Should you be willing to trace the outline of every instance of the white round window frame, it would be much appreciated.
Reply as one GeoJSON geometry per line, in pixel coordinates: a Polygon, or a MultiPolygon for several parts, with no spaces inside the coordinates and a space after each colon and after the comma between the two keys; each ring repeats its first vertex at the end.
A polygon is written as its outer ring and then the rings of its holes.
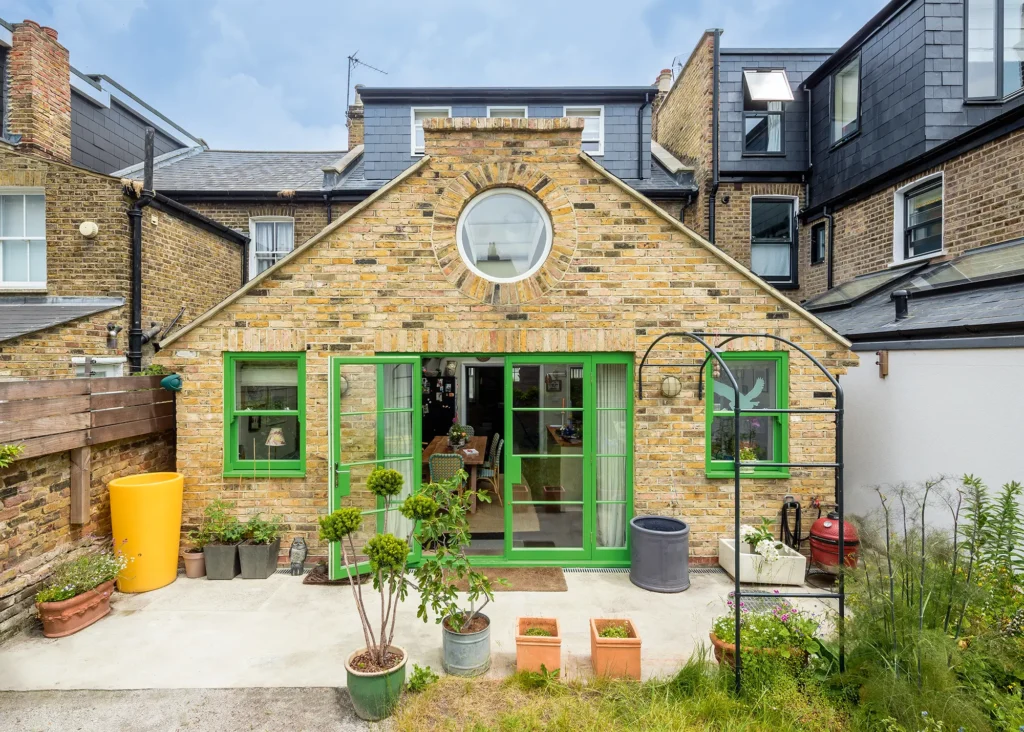
{"type": "Polygon", "coordinates": [[[456,231],[456,248],[463,263],[473,274],[489,282],[500,284],[509,284],[519,282],[534,276],[543,267],[551,253],[553,244],[553,229],[551,220],[547,211],[540,201],[517,188],[511,187],[497,187],[485,191],[472,198],[466,206],[459,218],[456,231]],[[483,272],[468,258],[462,247],[464,223],[477,204],[488,198],[500,194],[510,194],[529,202],[541,215],[545,231],[545,243],[543,252],[537,263],[525,272],[515,277],[507,278],[497,278],[483,272]]]}

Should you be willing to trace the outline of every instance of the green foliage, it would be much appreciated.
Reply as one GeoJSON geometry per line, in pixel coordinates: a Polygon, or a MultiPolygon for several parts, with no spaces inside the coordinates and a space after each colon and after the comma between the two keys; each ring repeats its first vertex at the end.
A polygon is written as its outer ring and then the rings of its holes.
{"type": "Polygon", "coordinates": [[[374,495],[380,497],[392,497],[397,495],[401,492],[404,481],[402,474],[396,470],[378,467],[371,472],[367,479],[367,488],[374,495]]]}
{"type": "Polygon", "coordinates": [[[377,534],[368,541],[365,547],[365,551],[370,564],[371,572],[376,575],[381,572],[392,573],[404,568],[409,551],[409,546],[407,542],[398,538],[391,534],[377,534]]]}
{"type": "Polygon", "coordinates": [[[270,544],[279,538],[281,531],[281,516],[275,516],[267,520],[262,519],[260,514],[256,514],[249,519],[245,526],[245,539],[255,544],[270,544]]]}
{"type": "Polygon", "coordinates": [[[402,515],[411,520],[418,521],[430,520],[436,516],[439,510],[439,505],[432,497],[422,494],[407,497],[399,511],[403,514],[402,515]]]}
{"type": "MultiPolygon", "coordinates": [[[[741,604],[740,634],[742,647],[756,649],[776,649],[783,658],[789,658],[793,649],[817,654],[821,648],[816,636],[821,623],[816,616],[800,610],[788,602],[784,601],[765,611],[749,611],[741,604]]],[[[728,601],[731,612],[716,619],[713,624],[713,631],[718,638],[731,644],[735,637],[735,618],[732,601],[728,601]]]]}
{"type": "Polygon", "coordinates": [[[609,625],[599,631],[599,637],[604,638],[609,638],[624,639],[630,637],[628,627],[624,624],[622,625],[609,625]]]}
{"type": "Polygon", "coordinates": [[[431,547],[434,552],[425,556],[421,564],[415,571],[416,582],[421,598],[417,614],[426,623],[429,609],[435,614],[438,624],[448,618],[461,619],[460,632],[464,632],[477,614],[494,598],[490,579],[474,569],[466,552],[470,539],[468,515],[474,499],[489,502],[490,496],[467,489],[460,493],[459,487],[469,476],[462,470],[453,479],[439,483],[432,483],[423,487],[422,495],[434,501],[439,508],[431,517],[421,520],[415,537],[424,546],[431,547]],[[465,598],[468,610],[459,603],[459,587],[463,582],[467,587],[465,598]],[[476,607],[481,598],[484,603],[476,607]]]}
{"type": "Polygon", "coordinates": [[[171,374],[172,372],[160,364],[151,363],[147,366],[132,374],[135,376],[165,376],[171,374]]]}
{"type": "Polygon", "coordinates": [[[21,445],[0,445],[0,469],[5,469],[15,462],[20,456],[25,448],[21,445]]]}
{"type": "Polygon", "coordinates": [[[205,545],[213,541],[213,536],[210,528],[210,524],[205,512],[203,516],[196,527],[189,531],[186,538],[194,551],[201,551],[205,545]]]}
{"type": "Polygon", "coordinates": [[[417,664],[413,664],[413,670],[407,685],[410,692],[419,693],[425,690],[439,680],[439,676],[433,672],[430,666],[422,667],[417,664]]]}
{"type": "Polygon", "coordinates": [[[205,508],[205,524],[207,528],[209,539],[207,543],[236,544],[242,541],[245,533],[245,527],[234,514],[230,513],[236,504],[227,501],[215,500],[205,508]]]}
{"type": "Polygon", "coordinates": [[[121,571],[129,564],[124,554],[105,553],[86,555],[62,563],[57,566],[43,588],[36,595],[36,602],[56,602],[70,599],[93,589],[102,584],[115,579],[121,571]]]}
{"type": "Polygon", "coordinates": [[[550,631],[544,628],[536,627],[530,627],[523,634],[524,636],[537,637],[554,637],[554,634],[550,631]]]}
{"type": "Polygon", "coordinates": [[[541,664],[540,671],[536,672],[530,671],[524,671],[517,674],[518,682],[522,688],[532,690],[545,689],[549,689],[558,683],[560,676],[560,669],[556,669],[549,671],[544,664],[541,664]]]}
{"type": "Polygon", "coordinates": [[[319,519],[319,536],[322,541],[329,542],[339,542],[360,529],[363,519],[361,511],[354,507],[346,507],[337,510],[330,514],[319,519]]]}

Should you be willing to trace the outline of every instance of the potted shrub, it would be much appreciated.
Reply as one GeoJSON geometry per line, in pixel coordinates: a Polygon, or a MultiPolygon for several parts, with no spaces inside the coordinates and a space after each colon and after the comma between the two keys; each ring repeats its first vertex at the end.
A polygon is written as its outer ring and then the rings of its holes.
{"type": "MultiPolygon", "coordinates": [[[[381,612],[379,626],[371,622],[363,597],[363,587],[358,580],[359,571],[354,536],[361,528],[363,516],[358,508],[348,506],[320,519],[320,540],[340,544],[342,562],[361,623],[365,646],[352,652],[346,660],[347,686],[356,713],[364,720],[373,721],[385,718],[392,713],[399,700],[404,682],[408,656],[404,649],[393,644],[398,606],[408,593],[406,571],[412,531],[403,540],[388,532],[393,506],[402,488],[403,476],[395,470],[376,468],[367,478],[367,489],[383,501],[383,531],[371,537],[363,548],[374,589],[380,593],[381,612]]],[[[437,513],[437,504],[428,497],[419,495],[407,497],[397,510],[412,522],[428,520],[437,513]]]]}
{"type": "Polygon", "coordinates": [[[490,495],[467,489],[460,495],[459,488],[468,475],[462,470],[453,479],[424,486],[421,493],[440,508],[432,517],[422,521],[416,535],[421,544],[434,550],[415,571],[416,582],[421,594],[418,616],[426,622],[428,606],[442,626],[442,666],[447,673],[462,676],[476,676],[484,673],[490,668],[490,618],[481,612],[493,598],[491,583],[487,577],[473,568],[466,551],[470,541],[468,514],[475,499],[490,502],[490,495]],[[465,586],[464,605],[460,603],[459,592],[465,586]]]}
{"type": "MultiPolygon", "coordinates": [[[[758,451],[753,445],[747,444],[741,445],[739,457],[741,463],[754,462],[759,460],[758,451]]],[[[753,474],[756,470],[756,466],[751,466],[741,465],[740,472],[744,474],[753,474]]]]}
{"type": "Polygon", "coordinates": [[[451,449],[460,449],[466,445],[468,441],[468,433],[464,425],[455,422],[449,430],[448,435],[448,443],[451,449]]]}
{"type": "Polygon", "coordinates": [[[242,579],[266,579],[276,572],[280,550],[280,534],[281,520],[278,516],[266,521],[257,513],[245,524],[244,541],[238,548],[242,579]]]}
{"type": "MultiPolygon", "coordinates": [[[[809,653],[818,653],[821,647],[815,636],[819,628],[819,621],[809,614],[798,609],[785,600],[765,611],[749,611],[741,605],[740,633],[743,653],[776,654],[800,664],[805,661],[809,653]]],[[[717,662],[732,666],[735,658],[735,615],[733,601],[729,600],[730,612],[714,621],[710,636],[717,662]]]]}
{"type": "Polygon", "coordinates": [[[516,619],[516,672],[530,671],[535,672],[552,672],[561,668],[561,638],[559,624],[557,618],[532,617],[522,617],[516,619]]]}
{"type": "Polygon", "coordinates": [[[641,671],[641,639],[632,621],[625,619],[590,619],[590,625],[592,666],[595,674],[601,676],[640,679],[641,671]]]}
{"type": "Polygon", "coordinates": [[[110,612],[110,599],[117,576],[128,565],[124,554],[106,553],[87,555],[59,564],[42,589],[36,595],[36,606],[43,625],[43,633],[46,637],[57,638],[70,635],[94,623],[110,612]]]}
{"type": "MultiPolygon", "coordinates": [[[[806,573],[807,559],[800,553],[773,537],[771,520],[762,517],[760,526],[756,528],[747,525],[741,526],[740,569],[740,581],[748,583],[802,585],[806,573]]],[[[735,542],[733,538],[723,537],[719,539],[719,563],[731,577],[735,574],[735,542]]]]}
{"type": "Polygon", "coordinates": [[[234,503],[216,500],[205,508],[205,519],[208,529],[210,539],[203,548],[208,580],[231,580],[241,572],[238,551],[238,546],[244,534],[244,525],[229,511],[234,508],[234,503]]]}
{"type": "Polygon", "coordinates": [[[208,523],[204,514],[197,526],[187,534],[187,539],[190,545],[182,554],[187,578],[203,578],[206,574],[204,548],[211,539],[208,523]]]}

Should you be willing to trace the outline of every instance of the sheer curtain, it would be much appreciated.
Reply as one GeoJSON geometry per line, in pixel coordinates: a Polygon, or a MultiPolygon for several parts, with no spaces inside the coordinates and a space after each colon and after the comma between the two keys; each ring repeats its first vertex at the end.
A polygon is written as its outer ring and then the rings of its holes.
{"type": "MultiPolygon", "coordinates": [[[[768,144],[767,148],[768,152],[782,152],[782,141],[781,137],[782,127],[782,118],[781,114],[775,115],[767,115],[768,131],[768,144]]],[[[768,111],[782,111],[782,102],[767,102],[768,111]]]]}
{"type": "Polygon", "coordinates": [[[413,429],[413,369],[411,364],[385,364],[382,369],[383,383],[377,386],[383,390],[383,408],[388,409],[408,409],[409,411],[382,414],[383,441],[382,467],[397,470],[404,478],[402,493],[392,500],[393,510],[385,518],[385,530],[405,540],[413,527],[413,522],[401,515],[397,508],[414,490],[413,429]],[[391,461],[387,458],[400,458],[391,461]]]}
{"type": "Polygon", "coordinates": [[[762,243],[756,242],[751,245],[751,270],[761,276],[772,276],[785,277],[790,275],[790,267],[791,247],[789,243],[762,243]]]}
{"type": "Polygon", "coordinates": [[[627,482],[626,477],[627,421],[627,364],[598,364],[596,368],[597,446],[596,472],[597,494],[597,547],[625,547],[627,482]]]}

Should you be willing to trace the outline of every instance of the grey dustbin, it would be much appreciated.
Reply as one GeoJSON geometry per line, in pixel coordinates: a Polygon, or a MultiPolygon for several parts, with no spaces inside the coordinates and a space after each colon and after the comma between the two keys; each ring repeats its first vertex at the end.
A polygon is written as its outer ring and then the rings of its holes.
{"type": "Polygon", "coordinates": [[[636,516],[631,521],[631,559],[630,578],[633,584],[650,591],[670,593],[685,591],[690,585],[688,573],[689,527],[684,521],[675,518],[658,516],[636,516]]]}

